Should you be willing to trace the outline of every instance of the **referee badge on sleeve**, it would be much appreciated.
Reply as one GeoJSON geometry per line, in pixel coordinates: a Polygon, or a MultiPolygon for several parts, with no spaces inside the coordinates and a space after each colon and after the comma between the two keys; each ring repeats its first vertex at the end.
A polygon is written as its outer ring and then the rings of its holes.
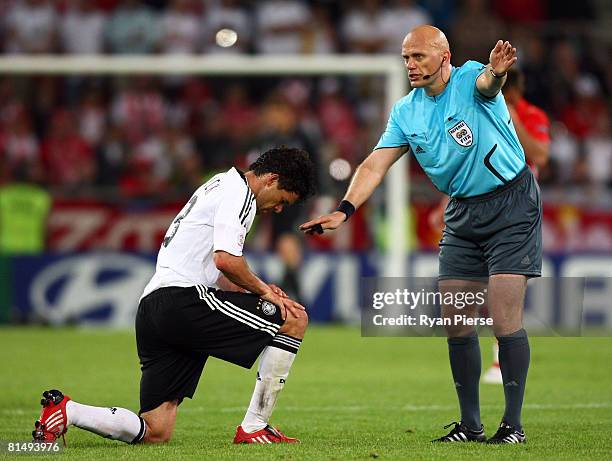
{"type": "Polygon", "coordinates": [[[463,147],[470,147],[473,143],[473,134],[470,128],[465,121],[461,121],[448,130],[448,132],[459,145],[463,147]]]}

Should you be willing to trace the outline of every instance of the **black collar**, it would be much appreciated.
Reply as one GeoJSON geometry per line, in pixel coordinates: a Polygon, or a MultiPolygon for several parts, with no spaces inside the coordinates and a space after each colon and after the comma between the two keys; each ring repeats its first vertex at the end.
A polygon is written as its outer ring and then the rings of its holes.
{"type": "Polygon", "coordinates": [[[245,175],[242,171],[237,168],[235,168],[236,170],[239,174],[247,186],[248,186],[248,182],[245,175]]]}

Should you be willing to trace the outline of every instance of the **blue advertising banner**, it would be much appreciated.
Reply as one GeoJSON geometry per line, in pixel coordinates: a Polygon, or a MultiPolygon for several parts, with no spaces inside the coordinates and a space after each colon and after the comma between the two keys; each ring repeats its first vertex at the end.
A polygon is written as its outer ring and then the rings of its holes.
{"type": "MultiPolygon", "coordinates": [[[[5,266],[8,282],[0,287],[10,286],[10,293],[3,293],[0,299],[10,303],[11,318],[17,321],[40,322],[55,325],[73,324],[118,327],[131,327],[142,290],[154,272],[156,255],[101,252],[58,254],[10,258],[5,266]]],[[[569,255],[549,255],[544,259],[542,280],[530,282],[526,305],[526,320],[559,327],[572,324],[577,316],[582,317],[585,324],[612,329],[612,255],[573,254],[569,255]],[[587,282],[579,284],[564,281],[584,277],[587,282]],[[582,303],[575,302],[577,296],[581,298],[582,303]]],[[[335,321],[357,323],[360,318],[360,295],[365,277],[376,277],[385,260],[372,253],[310,253],[306,257],[299,274],[303,301],[308,308],[311,320],[317,322],[335,321]]],[[[285,271],[279,259],[272,254],[248,254],[250,266],[267,281],[278,284],[285,271]]],[[[437,273],[437,253],[414,253],[410,260],[410,275],[414,277],[435,277],[437,273]]]]}

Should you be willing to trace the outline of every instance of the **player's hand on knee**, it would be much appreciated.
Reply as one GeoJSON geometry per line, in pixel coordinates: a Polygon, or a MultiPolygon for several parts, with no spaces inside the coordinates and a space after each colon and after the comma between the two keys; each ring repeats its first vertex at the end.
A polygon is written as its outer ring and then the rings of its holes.
{"type": "Polygon", "coordinates": [[[287,298],[288,296],[282,289],[277,286],[273,284],[268,284],[268,287],[277,295],[282,298],[287,298]]]}
{"type": "Polygon", "coordinates": [[[333,230],[339,227],[346,219],[346,214],[338,211],[328,214],[307,222],[299,226],[299,229],[305,233],[311,235],[315,233],[322,234],[326,230],[333,230]]]}
{"type": "MultiPolygon", "coordinates": [[[[283,298],[282,300],[284,309],[289,312],[295,317],[298,318],[307,317],[306,310],[304,306],[293,300],[289,298],[283,298]]],[[[287,317],[283,317],[284,320],[287,317]]]]}
{"type": "Polygon", "coordinates": [[[282,320],[286,320],[286,310],[283,303],[283,299],[272,290],[270,287],[267,291],[260,296],[262,300],[268,301],[273,304],[280,308],[282,320]]]}

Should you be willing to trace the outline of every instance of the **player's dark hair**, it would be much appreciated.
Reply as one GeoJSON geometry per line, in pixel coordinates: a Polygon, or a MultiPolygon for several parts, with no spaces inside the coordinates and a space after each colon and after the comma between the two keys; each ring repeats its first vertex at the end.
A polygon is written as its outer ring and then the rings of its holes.
{"type": "Polygon", "coordinates": [[[508,88],[510,87],[518,89],[522,94],[525,89],[525,77],[523,73],[519,68],[511,67],[507,72],[507,79],[504,86],[508,88]]]}
{"type": "Polygon", "coordinates": [[[282,146],[267,151],[262,154],[250,165],[249,170],[255,173],[256,177],[269,173],[273,173],[278,174],[278,178],[279,189],[295,193],[299,196],[299,200],[303,200],[315,194],[315,172],[314,165],[308,153],[301,149],[282,146]]]}

